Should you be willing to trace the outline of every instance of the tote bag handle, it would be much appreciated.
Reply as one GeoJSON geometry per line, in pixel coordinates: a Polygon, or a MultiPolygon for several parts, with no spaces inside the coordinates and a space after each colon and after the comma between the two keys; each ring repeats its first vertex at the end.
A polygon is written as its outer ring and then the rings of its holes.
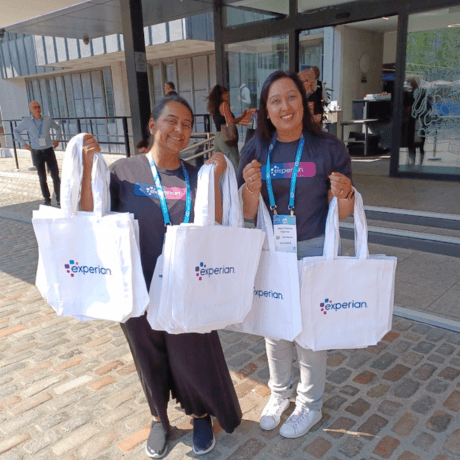
{"type": "Polygon", "coordinates": [[[259,200],[257,220],[257,228],[263,230],[266,236],[264,242],[264,249],[267,249],[271,252],[275,252],[275,241],[272,221],[268,210],[263,199],[261,194],[259,194],[259,200]]]}
{"type": "MultiPolygon", "coordinates": [[[[359,259],[365,259],[369,258],[368,243],[368,232],[363,203],[362,195],[353,187],[355,193],[354,216],[355,253],[355,256],[359,259]]],[[[328,260],[334,259],[338,257],[338,252],[340,235],[339,228],[338,201],[334,196],[329,205],[329,209],[326,223],[325,238],[323,254],[328,260]]]]}

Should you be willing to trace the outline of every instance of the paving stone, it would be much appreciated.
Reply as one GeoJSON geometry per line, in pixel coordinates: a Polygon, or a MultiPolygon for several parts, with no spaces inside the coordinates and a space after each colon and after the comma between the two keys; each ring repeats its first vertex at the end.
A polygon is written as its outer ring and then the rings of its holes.
{"type": "Polygon", "coordinates": [[[426,337],[426,340],[433,342],[438,342],[444,337],[446,333],[445,330],[438,328],[432,328],[429,332],[426,337]]]}
{"type": "Polygon", "coordinates": [[[430,434],[425,432],[422,432],[414,439],[413,444],[414,446],[418,447],[423,450],[423,451],[428,452],[436,440],[436,438],[430,434]]]}
{"type": "Polygon", "coordinates": [[[447,342],[451,343],[455,345],[460,345],[460,333],[450,332],[446,338],[447,342]]]}
{"type": "Polygon", "coordinates": [[[345,368],[340,368],[338,369],[327,376],[327,380],[331,382],[336,384],[340,384],[347,380],[351,374],[353,372],[349,369],[345,368]]]}
{"type": "Polygon", "coordinates": [[[389,390],[389,385],[384,384],[380,384],[370,389],[367,393],[368,396],[372,398],[378,398],[384,396],[389,390]]]}
{"type": "Polygon", "coordinates": [[[376,376],[376,374],[372,372],[368,371],[364,371],[353,379],[354,382],[365,385],[371,383],[372,381],[376,376]]]}
{"type": "Polygon", "coordinates": [[[62,438],[62,434],[55,430],[49,430],[44,433],[38,438],[32,440],[26,443],[23,447],[26,452],[30,454],[35,454],[41,450],[56,442],[62,438]]]}
{"type": "Polygon", "coordinates": [[[415,366],[416,365],[424,358],[424,354],[415,353],[411,351],[411,352],[406,353],[402,358],[403,361],[407,363],[411,366],[415,366]]]}
{"type": "Polygon", "coordinates": [[[401,355],[407,351],[413,344],[411,342],[403,340],[399,340],[391,347],[391,351],[396,354],[401,355]]]}
{"type": "Polygon", "coordinates": [[[314,458],[321,459],[331,447],[332,443],[322,437],[317,437],[314,441],[304,448],[304,451],[308,454],[314,457],[314,458]]]}
{"type": "Polygon", "coordinates": [[[453,358],[448,362],[454,366],[459,367],[460,367],[460,358],[457,358],[455,357],[453,358]]]}
{"type": "Polygon", "coordinates": [[[352,414],[360,417],[361,416],[370,408],[370,404],[366,401],[361,398],[359,398],[350,405],[344,409],[346,410],[346,411],[352,414]]]}
{"type": "Polygon", "coordinates": [[[70,421],[63,426],[63,430],[66,432],[71,432],[84,425],[91,420],[92,416],[88,413],[84,413],[84,414],[77,415],[73,417],[70,421]]]}
{"type": "Polygon", "coordinates": [[[9,436],[5,439],[0,440],[0,454],[1,454],[8,451],[13,448],[29,440],[30,438],[30,434],[28,433],[20,433],[9,436]]]}
{"type": "Polygon", "coordinates": [[[34,396],[14,406],[9,412],[14,416],[18,415],[35,408],[48,401],[52,399],[51,395],[45,392],[34,396]]]}
{"type": "Polygon", "coordinates": [[[242,341],[238,341],[238,342],[232,345],[228,346],[224,348],[224,355],[226,359],[227,359],[240,353],[244,351],[247,351],[251,345],[247,342],[242,341]]]}
{"type": "Polygon", "coordinates": [[[433,407],[436,403],[435,399],[427,395],[424,395],[414,403],[411,407],[413,411],[421,414],[426,415],[431,411],[433,407]]]}
{"type": "Polygon", "coordinates": [[[398,381],[407,374],[410,370],[410,368],[401,364],[397,364],[397,365],[387,371],[382,377],[382,379],[394,382],[398,381]]]}
{"type": "Polygon", "coordinates": [[[378,455],[384,458],[391,458],[393,453],[400,444],[399,440],[390,436],[385,436],[377,445],[373,452],[378,455]]]}
{"type": "Polygon", "coordinates": [[[353,397],[360,391],[358,388],[348,385],[344,385],[346,386],[341,387],[340,393],[353,397]]]}
{"type": "Polygon", "coordinates": [[[119,430],[111,430],[99,436],[93,438],[80,449],[79,456],[84,459],[94,459],[95,455],[104,450],[115,444],[120,435],[119,430]]]}
{"type": "Polygon", "coordinates": [[[460,429],[458,429],[450,436],[449,436],[443,446],[443,449],[454,455],[460,455],[460,429]]]}
{"type": "Polygon", "coordinates": [[[425,341],[420,341],[422,342],[417,343],[417,345],[413,347],[413,351],[423,354],[427,354],[431,352],[435,347],[435,345],[433,343],[425,341]]]}
{"type": "Polygon", "coordinates": [[[435,411],[431,418],[426,422],[425,426],[430,430],[437,433],[444,432],[448,427],[453,418],[451,415],[443,411],[435,411]]]}
{"type": "Polygon", "coordinates": [[[348,458],[352,458],[358,455],[361,451],[364,443],[357,438],[347,437],[342,441],[337,450],[348,458]]]}
{"type": "Polygon", "coordinates": [[[244,460],[254,458],[261,450],[265,448],[266,444],[254,438],[249,439],[243,444],[228,458],[232,460],[244,460]]]}
{"type": "Polygon", "coordinates": [[[330,420],[331,416],[329,413],[323,411],[321,420],[312,427],[309,431],[309,433],[313,433],[317,431],[318,431],[324,427],[328,426],[328,421],[330,420]]]}
{"type": "Polygon", "coordinates": [[[140,430],[134,433],[118,443],[117,446],[125,453],[133,450],[136,446],[142,442],[146,441],[150,432],[150,425],[147,425],[140,430]]]}
{"type": "Polygon", "coordinates": [[[452,411],[457,412],[460,410],[460,391],[456,390],[454,390],[449,396],[443,405],[448,409],[452,411]]]}
{"type": "Polygon", "coordinates": [[[405,413],[401,418],[394,426],[392,429],[392,431],[400,436],[405,437],[409,436],[415,427],[418,423],[418,418],[414,414],[410,413],[405,413]]]}
{"type": "Polygon", "coordinates": [[[413,333],[425,335],[426,334],[431,330],[432,330],[432,327],[426,324],[418,323],[417,323],[410,329],[413,333]]]}
{"type": "MultiPolygon", "coordinates": [[[[295,451],[304,443],[304,439],[300,438],[291,439],[283,438],[270,447],[269,451],[272,456],[277,459],[282,459],[287,457],[291,455],[295,451]]],[[[250,458],[249,456],[245,458],[250,458]]]]}
{"type": "Polygon", "coordinates": [[[344,434],[343,432],[339,432],[338,430],[344,430],[349,431],[356,423],[356,421],[350,418],[346,417],[340,417],[331,424],[328,428],[327,434],[333,438],[337,439],[341,438],[344,434]]]}
{"type": "Polygon", "coordinates": [[[403,337],[414,342],[420,341],[421,335],[413,333],[411,330],[403,335],[403,337]]]}
{"type": "Polygon", "coordinates": [[[421,365],[413,374],[414,377],[420,380],[424,381],[428,380],[437,369],[437,367],[431,364],[427,363],[421,365]]]}
{"type": "Polygon", "coordinates": [[[421,457],[409,451],[404,451],[398,458],[397,460],[421,460],[421,457]]]}
{"type": "Polygon", "coordinates": [[[398,357],[390,353],[386,353],[372,363],[370,367],[374,369],[383,370],[387,369],[397,358],[398,357]]]}
{"type": "Polygon", "coordinates": [[[435,350],[435,352],[443,355],[448,356],[452,354],[455,350],[455,347],[452,345],[447,343],[443,343],[439,348],[435,350]]]}
{"type": "Polygon", "coordinates": [[[36,426],[40,431],[44,432],[49,429],[53,427],[70,419],[71,415],[70,413],[65,411],[52,416],[43,421],[38,423],[36,426]]]}
{"type": "MultiPolygon", "coordinates": [[[[257,376],[263,381],[268,381],[269,377],[269,368],[267,367],[257,372],[257,376]]],[[[228,364],[228,361],[227,362],[228,364]]]]}
{"type": "Polygon", "coordinates": [[[387,342],[378,342],[377,345],[373,346],[370,346],[366,348],[366,351],[374,355],[378,355],[389,346],[387,342]]]}
{"type": "Polygon", "coordinates": [[[445,368],[439,373],[439,377],[440,377],[446,380],[452,381],[456,379],[460,374],[460,369],[456,369],[449,366],[445,368]]]}
{"type": "Polygon", "coordinates": [[[390,343],[394,342],[400,335],[399,333],[393,331],[389,331],[382,339],[382,340],[390,343]]]}
{"type": "Polygon", "coordinates": [[[419,388],[420,387],[420,383],[408,378],[404,380],[395,387],[394,391],[394,395],[399,398],[409,398],[415,394],[419,388]]]}
{"type": "Polygon", "coordinates": [[[428,391],[435,394],[439,394],[442,393],[448,389],[449,384],[445,381],[438,379],[433,379],[427,384],[426,389],[428,391]]]}
{"type": "Polygon", "coordinates": [[[346,402],[346,398],[336,395],[326,400],[323,405],[324,408],[327,409],[334,411],[338,410],[342,404],[346,402]]]}
{"type": "Polygon", "coordinates": [[[409,330],[414,324],[412,321],[401,318],[397,318],[399,319],[393,324],[393,330],[401,332],[404,331],[409,330]]]}
{"type": "Polygon", "coordinates": [[[265,352],[266,350],[265,340],[263,339],[262,338],[253,348],[252,346],[249,350],[253,353],[258,355],[265,352]]]}
{"type": "Polygon", "coordinates": [[[369,434],[371,436],[362,436],[363,439],[372,440],[380,431],[383,428],[388,424],[388,420],[378,415],[373,414],[357,429],[358,432],[365,433],[369,434]]]}
{"type": "Polygon", "coordinates": [[[241,366],[247,362],[248,361],[252,359],[252,355],[248,353],[242,353],[230,359],[227,359],[227,364],[231,367],[237,367],[241,366]]]}
{"type": "Polygon", "coordinates": [[[380,405],[377,410],[381,413],[385,415],[391,416],[395,415],[398,410],[402,407],[402,403],[386,400],[380,404],[380,405]]]}
{"type": "Polygon", "coordinates": [[[331,384],[330,383],[326,381],[325,383],[324,392],[326,394],[332,393],[336,388],[336,386],[331,384]]]}
{"type": "Polygon", "coordinates": [[[347,356],[340,352],[336,352],[327,357],[327,366],[330,367],[336,367],[340,365],[341,363],[347,359],[347,356]]]}
{"type": "Polygon", "coordinates": [[[353,369],[357,369],[364,365],[364,364],[372,358],[372,356],[367,354],[363,352],[354,352],[349,358],[347,363],[347,367],[349,367],[353,369]]]}

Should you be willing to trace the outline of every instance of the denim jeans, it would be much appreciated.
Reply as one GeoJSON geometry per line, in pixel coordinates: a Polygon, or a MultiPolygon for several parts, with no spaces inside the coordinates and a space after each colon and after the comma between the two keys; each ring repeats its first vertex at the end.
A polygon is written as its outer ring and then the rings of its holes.
{"type": "MultiPolygon", "coordinates": [[[[269,386],[273,394],[278,395],[283,398],[290,398],[294,392],[292,366],[294,351],[294,347],[296,347],[300,371],[300,379],[297,388],[296,404],[302,405],[312,410],[320,410],[322,406],[322,398],[325,386],[327,351],[313,351],[302,347],[296,343],[283,340],[273,340],[266,338],[266,346],[270,375],[269,386]]],[[[320,237],[298,243],[298,259],[305,257],[322,255],[323,249],[324,237],[320,237]]]]}

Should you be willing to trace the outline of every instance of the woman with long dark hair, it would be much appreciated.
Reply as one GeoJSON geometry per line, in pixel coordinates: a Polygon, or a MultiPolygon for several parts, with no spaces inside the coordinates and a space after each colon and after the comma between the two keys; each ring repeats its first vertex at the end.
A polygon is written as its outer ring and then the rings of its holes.
{"type": "Polygon", "coordinates": [[[221,132],[222,126],[232,124],[238,125],[248,112],[248,108],[244,110],[240,117],[235,118],[230,108],[230,97],[228,89],[220,85],[215,85],[212,90],[207,99],[208,100],[207,109],[213,117],[213,120],[216,127],[216,136],[214,142],[215,151],[224,153],[230,160],[234,166],[236,171],[238,170],[239,160],[238,140],[234,141],[232,145],[229,145],[223,141],[221,132]]]}
{"type": "MultiPolygon", "coordinates": [[[[351,161],[344,144],[332,136],[321,131],[320,125],[314,121],[309,109],[304,87],[296,74],[288,72],[278,71],[269,76],[262,87],[259,110],[259,122],[255,134],[247,143],[242,151],[238,180],[242,187],[244,218],[253,219],[257,213],[260,192],[273,218],[275,234],[279,231],[283,242],[282,249],[296,252],[299,259],[304,257],[322,255],[326,220],[330,200],[335,196],[339,199],[339,217],[343,218],[351,214],[355,205],[351,180],[351,161]]],[[[270,399],[262,413],[260,423],[261,429],[272,430],[278,426],[282,414],[287,408],[294,392],[292,366],[294,346],[296,346],[300,370],[300,379],[297,389],[296,408],[280,429],[281,436],[295,438],[303,435],[322,418],[322,397],[325,383],[327,351],[315,352],[288,341],[265,339],[270,373],[269,386],[272,392],[270,399]]]]}
{"type": "MultiPolygon", "coordinates": [[[[224,430],[230,433],[241,423],[241,411],[223,354],[219,338],[216,331],[206,334],[185,333],[176,335],[161,331],[152,330],[145,316],[130,319],[121,326],[132,353],[137,370],[153,419],[150,433],[146,446],[146,454],[152,458],[160,458],[166,455],[170,430],[167,409],[170,393],[178,402],[187,414],[194,417],[193,448],[195,454],[202,455],[212,450],[215,444],[211,416],[215,416],[224,430]]],[[[179,159],[180,152],[188,145],[193,125],[193,114],[188,102],[176,95],[163,98],[154,109],[149,122],[149,130],[154,142],[149,153],[119,160],[110,166],[112,211],[133,213],[139,224],[139,238],[141,259],[146,285],[150,286],[157,259],[161,254],[167,221],[175,225],[193,220],[193,212],[196,193],[198,168],[179,159]]],[[[84,138],[83,176],[81,197],[82,209],[89,211],[93,208],[91,184],[91,174],[93,154],[100,151],[99,144],[91,134],[84,138]]],[[[207,162],[215,164],[216,220],[221,220],[222,214],[219,179],[226,166],[225,158],[218,152],[207,162]]]]}

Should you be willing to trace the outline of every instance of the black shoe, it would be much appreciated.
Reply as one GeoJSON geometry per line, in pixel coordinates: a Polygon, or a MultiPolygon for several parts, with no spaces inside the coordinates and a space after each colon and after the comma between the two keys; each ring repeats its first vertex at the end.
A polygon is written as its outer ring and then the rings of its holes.
{"type": "Polygon", "coordinates": [[[146,445],[146,454],[151,458],[162,458],[166,454],[168,446],[168,436],[163,427],[162,423],[153,421],[151,425],[151,429],[146,445]]]}
{"type": "Polygon", "coordinates": [[[51,206],[51,200],[45,200],[44,203],[45,206],[51,206]]]}
{"type": "Polygon", "coordinates": [[[60,209],[61,205],[59,201],[58,202],[57,200],[57,205],[60,209]]]}
{"type": "Polygon", "coordinates": [[[214,448],[215,444],[215,438],[213,433],[211,417],[212,416],[208,415],[203,418],[194,418],[193,421],[194,426],[193,433],[193,452],[197,455],[203,455],[208,453],[214,448]]]}

